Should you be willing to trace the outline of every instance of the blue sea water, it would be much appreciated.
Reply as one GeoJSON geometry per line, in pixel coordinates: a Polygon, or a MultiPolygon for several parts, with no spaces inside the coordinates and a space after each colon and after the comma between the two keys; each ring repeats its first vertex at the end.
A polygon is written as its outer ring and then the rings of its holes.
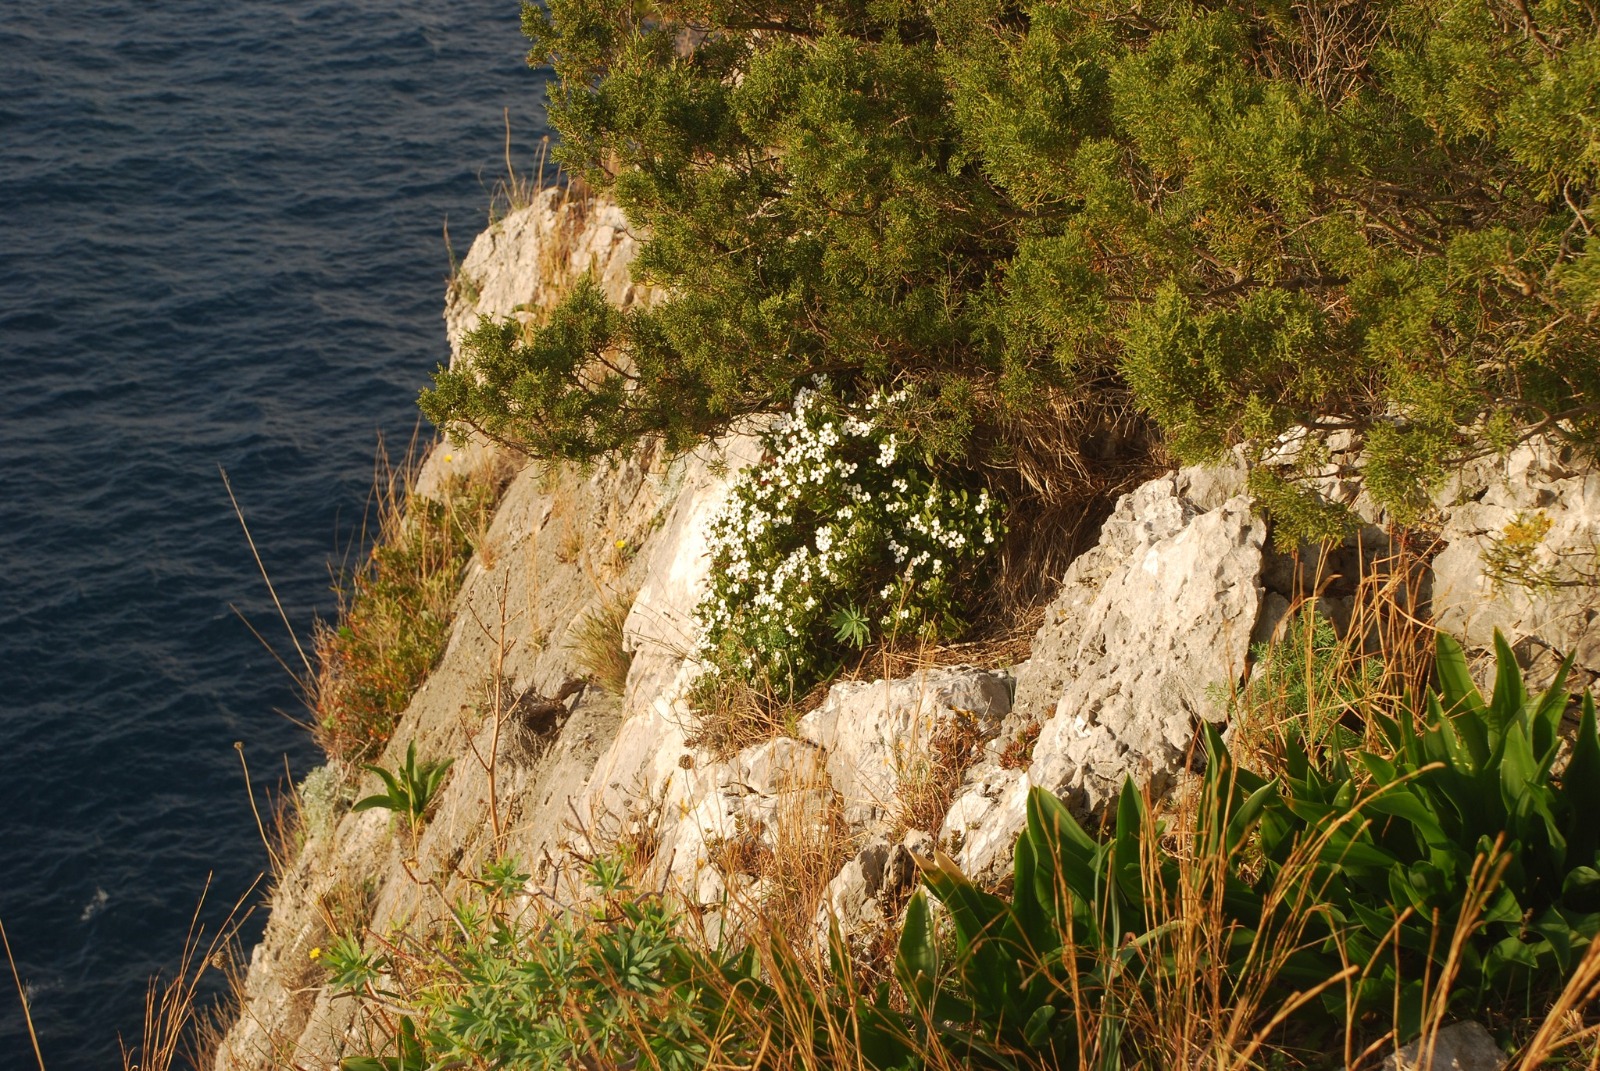
{"type": "MultiPolygon", "coordinates": [[[[204,920],[213,925],[266,865],[233,742],[244,741],[258,793],[318,761],[307,735],[279,713],[300,713],[292,681],[228,608],[235,603],[287,656],[291,652],[218,475],[226,469],[296,630],[331,608],[327,562],[362,514],[378,433],[403,446],[415,424],[414,396],[446,349],[440,313],[447,260],[440,228],[448,217],[459,255],[485,220],[489,184],[501,173],[502,108],[510,108],[517,143],[528,151],[542,131],[542,74],[525,67],[516,0],[257,0],[41,0],[0,6],[0,653],[0,912],[28,992],[49,1071],[119,1067],[118,1040],[138,1041],[146,977],[173,964],[210,873],[204,920]]],[[[0,1070],[34,1066],[8,973],[0,966],[0,1070]]]]}

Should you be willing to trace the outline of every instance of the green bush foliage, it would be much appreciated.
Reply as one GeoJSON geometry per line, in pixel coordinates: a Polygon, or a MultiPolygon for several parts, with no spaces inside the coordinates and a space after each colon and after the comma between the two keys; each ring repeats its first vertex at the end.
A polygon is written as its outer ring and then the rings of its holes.
{"type": "MultiPolygon", "coordinates": [[[[548,926],[523,926],[501,899],[458,916],[464,937],[452,951],[449,983],[428,992],[427,1042],[436,1060],[464,1059],[467,1065],[555,1071],[581,1065],[620,1066],[643,1055],[645,1066],[671,1071],[687,1071],[704,1066],[708,1048],[719,1036],[715,1002],[703,996],[714,966],[692,953],[679,931],[677,915],[662,897],[635,894],[622,883],[616,861],[602,860],[592,869],[591,886],[596,898],[588,910],[578,909],[548,926]]],[[[490,875],[485,887],[507,893],[527,879],[501,868],[500,876],[490,875]]]]}
{"type": "Polygon", "coordinates": [[[480,427],[544,453],[586,456],[653,429],[680,445],[745,413],[778,410],[807,376],[823,371],[850,388],[909,388],[920,405],[916,425],[944,453],[973,451],[996,465],[1022,465],[1036,429],[1013,418],[1062,397],[1076,405],[1058,455],[1091,464],[1117,447],[1109,429],[1126,426],[1128,389],[1183,459],[1207,458],[1245,439],[1263,448],[1296,426],[1364,432],[1372,493],[1405,516],[1459,457],[1542,428],[1592,442],[1600,424],[1600,266],[1590,250],[1600,158],[1600,23],[1593,7],[1566,0],[1366,0],[1344,5],[935,0],[929,3],[763,0],[731,5],[695,0],[553,0],[523,9],[533,62],[555,65],[550,112],[565,165],[618,198],[646,241],[635,270],[671,296],[648,309],[610,310],[594,285],[580,286],[546,328],[524,339],[512,325],[485,325],[468,344],[477,370],[442,374],[423,406],[435,422],[480,427]]]}
{"type": "Polygon", "coordinates": [[[854,408],[843,403],[823,380],[798,392],[791,411],[762,437],[766,456],[737,476],[725,507],[712,519],[709,530],[710,587],[694,614],[700,632],[699,653],[715,670],[788,696],[832,674],[843,656],[878,638],[954,636],[964,626],[960,609],[986,554],[1003,533],[999,506],[985,490],[970,490],[932,473],[923,459],[879,420],[883,411],[901,399],[875,394],[854,408]]]}
{"type": "MultiPolygon", "coordinates": [[[[387,969],[415,980],[407,994],[414,1012],[401,1021],[391,1046],[393,1054],[345,1058],[342,1071],[493,1065],[511,1071],[562,1071],[574,1067],[627,1067],[689,1071],[715,1066],[778,1067],[794,1042],[796,1017],[786,1013],[773,983],[762,979],[754,947],[738,953],[695,942],[682,915],[662,895],[638,891],[627,884],[624,859],[603,856],[591,863],[586,902],[556,914],[522,899],[528,877],[511,859],[490,864],[478,884],[479,896],[455,905],[452,935],[426,956],[391,956],[344,972],[348,988],[371,984],[376,969],[387,969]]],[[[781,952],[786,977],[779,984],[832,1011],[822,990],[796,973],[796,959],[781,952]]]]}

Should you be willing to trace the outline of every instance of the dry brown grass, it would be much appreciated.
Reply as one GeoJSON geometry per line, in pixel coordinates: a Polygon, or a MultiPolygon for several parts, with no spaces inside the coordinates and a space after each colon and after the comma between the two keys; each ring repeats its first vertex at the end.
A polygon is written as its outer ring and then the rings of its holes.
{"type": "Polygon", "coordinates": [[[891,818],[893,836],[897,837],[909,830],[919,830],[937,834],[959,790],[966,772],[978,759],[986,738],[983,726],[977,717],[966,711],[957,711],[935,726],[924,747],[917,741],[908,741],[903,767],[900,771],[891,818]]]}
{"type": "Polygon", "coordinates": [[[595,607],[587,612],[574,624],[568,640],[576,665],[588,679],[612,695],[623,695],[633,656],[623,648],[623,627],[636,597],[636,592],[619,592],[602,595],[595,607]]]}
{"type": "Polygon", "coordinates": [[[1003,769],[1014,770],[1025,770],[1031,765],[1034,749],[1042,729],[1042,722],[1030,719],[1022,728],[1018,735],[1007,743],[1000,756],[999,763],[1003,769]]]}
{"type": "Polygon", "coordinates": [[[318,913],[330,934],[341,935],[358,935],[364,932],[372,918],[378,895],[377,881],[373,875],[346,872],[330,887],[318,895],[316,905],[318,913]]]}
{"type": "Polygon", "coordinates": [[[1428,559],[1438,550],[1431,539],[1395,529],[1387,554],[1359,553],[1365,564],[1359,576],[1336,576],[1319,561],[1307,590],[1298,593],[1284,621],[1289,622],[1320,608],[1331,592],[1345,591],[1350,613],[1331,651],[1314,651],[1311,629],[1280,629],[1272,644],[1276,658],[1289,658],[1306,675],[1293,703],[1286,692],[1248,688],[1234,695],[1236,735],[1233,746],[1236,759],[1256,769],[1275,770],[1283,767],[1285,741],[1310,726],[1339,725],[1362,740],[1365,748],[1381,754],[1387,749],[1370,716],[1372,709],[1391,709],[1408,694],[1421,695],[1431,682],[1436,629],[1418,613],[1428,559]],[[1303,647],[1291,652],[1283,645],[1292,641],[1303,647]]]}
{"type": "Polygon", "coordinates": [[[849,856],[850,834],[837,798],[820,767],[809,775],[799,775],[779,787],[779,806],[773,826],[773,847],[759,875],[761,892],[755,915],[761,920],[760,925],[802,947],[813,932],[815,918],[829,884],[849,856]]]}
{"type": "Polygon", "coordinates": [[[708,751],[717,761],[724,761],[740,751],[779,736],[791,735],[798,718],[820,706],[833,686],[842,682],[901,679],[925,670],[958,666],[1001,668],[1017,665],[1029,656],[1032,639],[1044,617],[1042,604],[1007,622],[997,623],[961,642],[939,643],[922,639],[872,645],[832,677],[797,697],[779,696],[732,677],[705,675],[697,682],[689,700],[696,720],[688,744],[708,751]]]}
{"type": "Polygon", "coordinates": [[[205,903],[205,891],[197,905],[179,957],[177,969],[170,977],[153,976],[148,984],[140,1042],[131,1048],[120,1039],[123,1071],[169,1071],[176,1067],[209,1068],[225,1022],[230,1021],[240,1004],[242,973],[237,955],[237,934],[254,910],[246,906],[256,887],[254,883],[210,933],[199,920],[205,903]],[[221,971],[228,977],[228,994],[217,1007],[207,1006],[202,999],[203,981],[211,971],[221,971]]]}
{"type": "Polygon", "coordinates": [[[1125,388],[1109,379],[1086,389],[1035,391],[1024,410],[989,399],[984,408],[991,425],[973,441],[994,444],[986,470],[991,493],[1008,506],[1008,532],[996,555],[993,580],[980,593],[975,620],[1000,622],[1026,613],[1053,597],[1062,574],[1076,556],[1091,545],[1118,496],[1169,467],[1146,420],[1133,405],[1125,388]]]}
{"type": "Polygon", "coordinates": [[[763,694],[747,682],[732,678],[707,674],[697,681],[689,697],[693,711],[694,723],[686,741],[690,747],[707,751],[716,761],[725,761],[744,749],[785,734],[803,709],[804,699],[799,703],[787,703],[774,696],[763,694]]]}

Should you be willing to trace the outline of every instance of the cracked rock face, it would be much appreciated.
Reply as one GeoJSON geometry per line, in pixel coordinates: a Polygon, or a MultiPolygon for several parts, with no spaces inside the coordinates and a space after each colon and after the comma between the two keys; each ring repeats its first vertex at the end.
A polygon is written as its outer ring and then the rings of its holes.
{"type": "Polygon", "coordinates": [[[813,745],[788,738],[776,738],[746,749],[726,762],[712,764],[680,776],[668,789],[660,853],[668,874],[681,890],[691,890],[701,905],[714,905],[722,898],[730,880],[741,870],[740,856],[754,874],[759,854],[777,850],[781,826],[821,826],[833,799],[819,751],[813,745]]]}
{"type": "Polygon", "coordinates": [[[826,750],[828,774],[843,800],[844,818],[852,829],[870,828],[890,819],[902,776],[919,758],[925,759],[934,736],[955,717],[975,718],[983,730],[993,729],[1012,706],[1010,682],[1004,674],[959,667],[923,671],[904,679],[837,683],[821,707],[799,719],[798,734],[826,750]]]}
{"type": "Polygon", "coordinates": [[[1030,781],[1093,808],[1115,795],[1129,772],[1161,791],[1185,762],[1196,720],[1222,721],[1226,714],[1217,694],[1225,696],[1244,671],[1262,594],[1260,577],[1266,528],[1243,495],[1232,496],[1210,510],[1187,496],[1183,472],[1145,484],[1119,504],[1100,542],[1114,541],[1120,564],[1106,575],[1092,599],[1084,600],[1080,592],[1064,593],[1063,621],[1057,619],[1055,633],[1067,643],[1058,657],[1067,683],[1052,704],[1036,711],[1045,720],[1028,774],[1030,781]]]}
{"type": "MultiPolygon", "coordinates": [[[[958,667],[921,672],[908,678],[835,684],[823,705],[800,721],[800,739],[781,737],[746,748],[723,763],[698,755],[685,764],[659,762],[662,757],[686,753],[681,732],[669,719],[635,716],[636,732],[630,735],[626,725],[614,748],[659,760],[635,779],[661,800],[659,858],[669,879],[703,905],[716,903],[729,890],[728,858],[745,852],[777,849],[778,830],[787,823],[804,822],[826,832],[830,808],[837,807],[844,826],[839,832],[857,842],[867,839],[831,899],[849,931],[880,929],[886,920],[863,905],[877,893],[863,893],[860,904],[849,904],[849,888],[876,889],[883,883],[881,860],[875,863],[870,844],[885,839],[901,771],[926,758],[926,750],[939,729],[955,718],[973,718],[990,727],[1010,708],[1010,680],[1002,673],[958,667]]],[[[910,857],[897,847],[891,874],[910,875],[910,857]]],[[[911,834],[932,844],[929,833],[911,834]]]]}
{"type": "Polygon", "coordinates": [[[1027,773],[990,763],[976,768],[948,814],[941,836],[969,875],[992,878],[1009,858],[1031,785],[1043,786],[1084,808],[1097,808],[1115,796],[1128,774],[1162,792],[1186,762],[1198,720],[1221,721],[1226,711],[1220,701],[1243,674],[1261,603],[1265,522],[1253,515],[1238,470],[1185,469],[1146,483],[1120,500],[1096,545],[1072,564],[1034,642],[1032,659],[1019,671],[1015,711],[1043,723],[1027,773]]]}
{"type": "Polygon", "coordinates": [[[917,880],[916,856],[929,857],[933,854],[933,838],[924,832],[912,830],[899,844],[878,838],[868,843],[847,863],[830,883],[818,909],[816,921],[816,942],[819,950],[827,951],[835,931],[853,954],[861,955],[880,939],[901,911],[917,880]]]}
{"type": "Polygon", "coordinates": [[[1596,585],[1600,583],[1600,471],[1574,457],[1570,448],[1537,439],[1516,447],[1506,458],[1482,458],[1467,467],[1441,497],[1443,520],[1440,536],[1445,545],[1431,563],[1432,603],[1436,623],[1472,648],[1492,649],[1494,630],[1501,630],[1529,671],[1530,684],[1543,687],[1566,655],[1574,655],[1575,673],[1567,687],[1582,688],[1600,678],[1600,614],[1597,610],[1596,585]],[[1517,583],[1514,578],[1497,579],[1484,557],[1505,542],[1507,526],[1519,518],[1549,527],[1527,550],[1523,575],[1544,583],[1517,583]]]}

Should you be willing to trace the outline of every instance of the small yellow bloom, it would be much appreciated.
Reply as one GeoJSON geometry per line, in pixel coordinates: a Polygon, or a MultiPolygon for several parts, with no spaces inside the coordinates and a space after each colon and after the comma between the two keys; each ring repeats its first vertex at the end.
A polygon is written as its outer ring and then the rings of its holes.
{"type": "Polygon", "coordinates": [[[452,454],[447,454],[443,456],[445,462],[450,462],[454,459],[452,454]]]}
{"type": "Polygon", "coordinates": [[[319,947],[313,947],[309,953],[309,958],[312,960],[318,960],[322,955],[322,949],[319,947]]]}
{"type": "Polygon", "coordinates": [[[617,549],[622,550],[627,548],[629,542],[625,539],[618,539],[614,544],[617,549]]]}

